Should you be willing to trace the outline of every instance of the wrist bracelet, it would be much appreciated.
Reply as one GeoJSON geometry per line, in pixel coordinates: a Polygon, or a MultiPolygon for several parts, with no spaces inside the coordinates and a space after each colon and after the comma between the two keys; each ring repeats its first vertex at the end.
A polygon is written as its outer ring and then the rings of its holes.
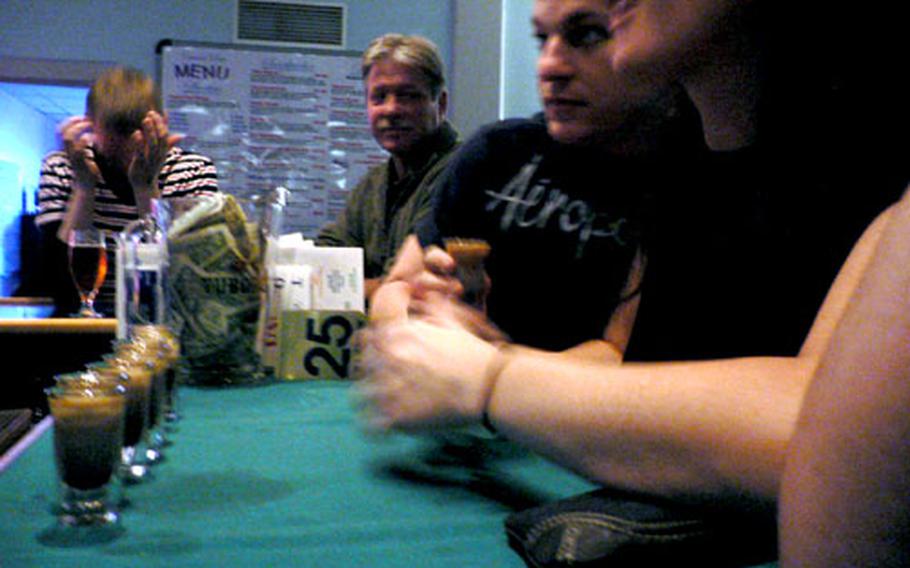
{"type": "Polygon", "coordinates": [[[511,346],[507,343],[501,342],[496,345],[497,349],[488,363],[484,373],[485,394],[483,400],[481,415],[481,423],[483,427],[493,434],[497,434],[497,430],[490,420],[489,411],[489,407],[494,390],[500,376],[512,358],[511,355],[511,346]]]}

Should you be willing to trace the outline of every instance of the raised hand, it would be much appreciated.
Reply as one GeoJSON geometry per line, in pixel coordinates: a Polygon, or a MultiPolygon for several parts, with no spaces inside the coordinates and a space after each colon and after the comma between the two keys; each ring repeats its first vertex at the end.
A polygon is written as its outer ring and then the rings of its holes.
{"type": "Polygon", "coordinates": [[[152,195],[157,197],[158,188],[155,182],[158,174],[166,158],[168,152],[183,136],[169,134],[167,121],[166,117],[154,111],[149,111],[143,120],[140,128],[131,135],[129,141],[133,152],[133,156],[129,164],[127,174],[134,191],[149,191],[152,195]]]}
{"type": "Polygon", "coordinates": [[[100,179],[101,174],[91,147],[93,139],[92,124],[91,120],[83,116],[73,116],[61,123],[59,130],[64,145],[64,149],[69,159],[74,174],[74,184],[77,188],[88,189],[93,189],[100,179]]]}

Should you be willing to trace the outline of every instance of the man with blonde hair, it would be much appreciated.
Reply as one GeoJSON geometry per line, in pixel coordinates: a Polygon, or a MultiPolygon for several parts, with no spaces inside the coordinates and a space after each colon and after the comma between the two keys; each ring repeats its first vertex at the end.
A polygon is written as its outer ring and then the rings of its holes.
{"type": "Polygon", "coordinates": [[[368,119],[373,137],[390,155],[388,160],[372,168],[350,193],[345,208],[335,221],[323,227],[316,241],[318,245],[360,247],[364,248],[365,295],[370,298],[406,236],[414,232],[417,222],[429,213],[431,205],[430,188],[458,144],[458,134],[446,119],[448,96],[445,85],[445,70],[437,47],[424,37],[388,33],[372,41],[362,56],[362,74],[365,88],[368,119]]]}

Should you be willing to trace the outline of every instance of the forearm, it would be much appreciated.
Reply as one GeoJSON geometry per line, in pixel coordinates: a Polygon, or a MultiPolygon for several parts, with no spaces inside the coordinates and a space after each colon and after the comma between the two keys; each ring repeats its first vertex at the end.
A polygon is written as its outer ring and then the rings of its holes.
{"type": "Polygon", "coordinates": [[[852,297],[858,286],[874,255],[883,231],[888,222],[891,211],[890,209],[882,213],[870,225],[853,248],[831,287],[807,337],[802,346],[800,354],[819,358],[824,353],[835,331],[836,326],[847,309],[852,297]]]}
{"type": "Polygon", "coordinates": [[[145,217],[151,213],[151,201],[154,197],[158,197],[158,191],[149,185],[143,185],[137,184],[133,186],[134,199],[136,203],[138,216],[141,218],[145,217]]]}
{"type": "Polygon", "coordinates": [[[74,229],[80,229],[89,227],[93,225],[94,199],[94,187],[89,188],[74,186],[68,200],[65,214],[58,230],[57,237],[62,241],[66,242],[69,232],[74,229]]]}
{"type": "Polygon", "coordinates": [[[588,361],[606,363],[622,363],[623,354],[616,345],[606,340],[600,340],[598,339],[585,342],[562,351],[564,355],[588,361]]]}
{"type": "Polygon", "coordinates": [[[774,503],[788,439],[796,418],[805,383],[811,373],[812,361],[787,358],[759,358],[704,362],[608,366],[566,361],[565,357],[522,351],[507,365],[497,381],[487,408],[494,425],[505,435],[601,484],[693,501],[740,501],[743,496],[765,505],[774,503]]]}

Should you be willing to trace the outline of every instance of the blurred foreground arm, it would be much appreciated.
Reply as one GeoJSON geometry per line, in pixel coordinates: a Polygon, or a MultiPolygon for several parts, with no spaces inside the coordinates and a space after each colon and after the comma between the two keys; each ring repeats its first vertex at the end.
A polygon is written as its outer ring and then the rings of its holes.
{"type": "Polygon", "coordinates": [[[882,218],[870,227],[840,272],[798,357],[759,357],[689,362],[622,364],[595,363],[570,356],[527,349],[507,349],[505,356],[493,345],[466,331],[443,296],[423,304],[423,317],[372,327],[367,342],[368,380],[363,384],[378,426],[403,430],[429,430],[480,422],[485,411],[500,433],[601,484],[684,500],[742,507],[751,504],[770,509],[775,507],[786,451],[804,394],[822,352],[873,250],[882,226],[882,218]]]}
{"type": "Polygon", "coordinates": [[[879,247],[830,343],[808,392],[789,451],[782,485],[780,519],[781,558],[783,566],[817,567],[856,566],[910,566],[910,386],[910,195],[893,208],[879,247]]]}

